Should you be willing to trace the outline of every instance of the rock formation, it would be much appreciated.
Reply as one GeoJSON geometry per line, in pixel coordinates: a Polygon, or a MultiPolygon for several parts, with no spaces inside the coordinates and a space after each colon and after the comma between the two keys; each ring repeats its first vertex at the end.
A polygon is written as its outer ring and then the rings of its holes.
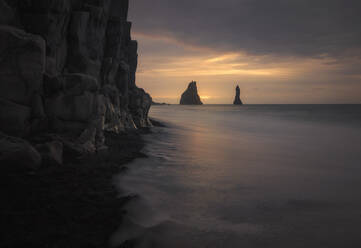
{"type": "Polygon", "coordinates": [[[233,104],[236,105],[243,105],[243,104],[240,98],[240,89],[238,85],[237,84],[236,90],[236,94],[235,99],[233,104]]]}
{"type": "MultiPolygon", "coordinates": [[[[61,154],[61,145],[48,145],[60,141],[66,147],[76,149],[80,154],[91,153],[104,148],[104,130],[117,133],[150,126],[148,114],[152,99],[144,90],[137,87],[135,74],[137,69],[137,42],[131,39],[131,23],[127,21],[127,17],[129,0],[0,0],[0,131],[7,135],[28,139],[36,134],[52,133],[45,142],[48,147],[40,146],[42,151],[47,151],[47,161],[54,153],[61,154]]],[[[11,139],[3,135],[0,142],[11,139]]],[[[57,154],[54,162],[61,162],[60,158],[57,154]]]]}
{"type": "Polygon", "coordinates": [[[198,94],[196,82],[194,81],[192,81],[189,85],[186,91],[182,94],[180,102],[181,105],[201,105],[203,104],[198,94]]]}

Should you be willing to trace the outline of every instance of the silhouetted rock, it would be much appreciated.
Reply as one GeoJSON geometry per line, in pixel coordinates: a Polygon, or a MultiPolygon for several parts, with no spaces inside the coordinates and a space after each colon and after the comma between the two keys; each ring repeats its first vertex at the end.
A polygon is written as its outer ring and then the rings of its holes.
{"type": "Polygon", "coordinates": [[[243,104],[240,98],[240,89],[238,85],[236,88],[236,94],[235,99],[233,104],[236,105],[243,105],[243,104]]]}
{"type": "Polygon", "coordinates": [[[144,90],[137,87],[135,75],[138,61],[138,43],[131,38],[131,23],[127,21],[129,0],[42,0],[10,1],[0,0],[0,121],[0,130],[10,135],[21,137],[34,136],[35,132],[51,132],[66,137],[67,146],[80,152],[91,153],[104,148],[104,131],[119,132],[151,126],[148,114],[152,99],[144,90]]]}
{"type": "Polygon", "coordinates": [[[180,102],[181,105],[201,105],[203,104],[198,94],[196,82],[194,81],[192,81],[189,85],[186,91],[182,94],[180,102]]]}
{"type": "Polygon", "coordinates": [[[167,103],[162,102],[164,103],[160,103],[152,101],[152,105],[171,105],[167,103]]]}

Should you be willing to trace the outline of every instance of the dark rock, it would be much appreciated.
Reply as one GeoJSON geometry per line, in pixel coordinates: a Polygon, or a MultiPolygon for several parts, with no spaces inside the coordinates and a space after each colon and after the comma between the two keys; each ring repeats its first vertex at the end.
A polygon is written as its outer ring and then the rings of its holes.
{"type": "Polygon", "coordinates": [[[16,24],[16,22],[15,13],[14,13],[12,8],[3,0],[0,0],[0,14],[1,12],[0,19],[0,25],[12,25],[16,24]]]}
{"type": "Polygon", "coordinates": [[[73,73],[71,74],[64,74],[63,77],[64,89],[67,93],[71,93],[75,95],[80,95],[87,91],[91,92],[95,92],[99,90],[99,85],[97,79],[91,76],[86,74],[77,73],[73,73]]]}
{"type": "Polygon", "coordinates": [[[91,75],[97,78],[99,77],[101,66],[100,60],[96,60],[97,55],[94,55],[95,59],[90,58],[90,54],[87,43],[91,38],[88,37],[91,16],[90,12],[82,11],[80,12],[73,12],[71,19],[69,33],[69,40],[67,66],[68,71],[74,73],[82,73],[91,75]]]}
{"type": "Polygon", "coordinates": [[[71,7],[70,0],[28,0],[26,1],[21,1],[19,8],[20,17],[23,25],[27,32],[39,35],[45,39],[46,43],[47,56],[46,61],[46,72],[50,75],[56,75],[62,72],[65,65],[67,53],[67,38],[68,26],[70,18],[70,11],[71,7]]]}
{"type": "Polygon", "coordinates": [[[45,95],[49,97],[60,92],[64,89],[64,86],[63,77],[55,76],[50,76],[47,74],[45,74],[44,77],[44,83],[43,88],[44,86],[44,91],[45,95]]]}
{"type": "Polygon", "coordinates": [[[129,64],[130,78],[130,87],[135,87],[136,75],[137,66],[138,62],[138,56],[137,52],[138,48],[138,42],[133,40],[129,42],[129,43],[127,51],[128,51],[129,64]]]}
{"type": "Polygon", "coordinates": [[[31,169],[33,170],[38,169],[41,167],[42,160],[41,156],[35,148],[31,146],[28,142],[20,138],[13,137],[0,133],[0,163],[3,165],[8,165],[15,166],[20,168],[31,169]]]}
{"type": "Polygon", "coordinates": [[[153,118],[150,118],[150,120],[153,126],[158,127],[167,127],[165,124],[153,118]]]}
{"type": "Polygon", "coordinates": [[[152,101],[152,105],[171,105],[167,103],[162,102],[164,103],[160,103],[152,101]]]}
{"type": "Polygon", "coordinates": [[[29,127],[31,115],[31,108],[27,106],[22,105],[0,98],[0,129],[1,131],[14,136],[19,136],[21,137],[26,135],[29,131],[29,127]]]}
{"type": "Polygon", "coordinates": [[[129,0],[120,0],[116,1],[112,1],[111,7],[110,10],[110,15],[114,17],[119,17],[121,20],[126,21],[127,19],[128,14],[129,0]]]}
{"type": "Polygon", "coordinates": [[[119,133],[134,129],[152,126],[147,116],[151,105],[151,96],[136,86],[136,74],[138,59],[138,43],[131,39],[131,24],[127,19],[129,0],[42,0],[10,1],[0,0],[0,23],[12,26],[0,26],[0,52],[2,56],[0,62],[0,101],[4,104],[0,105],[0,130],[16,136],[33,136],[41,133],[52,132],[70,137],[66,146],[80,152],[90,153],[104,148],[104,130],[119,133]]]}
{"type": "Polygon", "coordinates": [[[182,95],[180,102],[181,105],[201,105],[204,103],[202,103],[198,94],[196,82],[194,81],[192,81],[189,85],[187,89],[182,95]]]}
{"type": "Polygon", "coordinates": [[[37,119],[45,119],[46,117],[44,109],[44,105],[42,97],[40,94],[35,94],[33,97],[32,103],[31,106],[32,114],[32,118],[37,119]]]}
{"type": "Polygon", "coordinates": [[[148,114],[151,106],[152,100],[152,99],[149,94],[148,94],[142,89],[137,89],[130,92],[130,110],[135,124],[137,128],[143,128],[151,126],[151,123],[148,118],[148,114]]]}
{"type": "Polygon", "coordinates": [[[86,92],[81,95],[75,95],[62,93],[55,97],[47,98],[46,101],[45,107],[47,115],[51,118],[56,118],[61,120],[70,121],[88,121],[91,117],[94,112],[94,108],[95,100],[96,95],[90,92],[86,92]]]}
{"type": "Polygon", "coordinates": [[[233,104],[236,105],[243,105],[243,104],[240,98],[240,89],[238,85],[236,88],[236,94],[235,99],[233,104]]]}
{"type": "Polygon", "coordinates": [[[42,157],[43,165],[62,165],[63,163],[63,144],[59,141],[54,141],[43,144],[37,145],[36,148],[41,155],[42,157]]]}
{"type": "Polygon", "coordinates": [[[30,105],[34,93],[41,91],[43,80],[43,74],[45,71],[45,41],[39,36],[29,34],[17,28],[6,26],[0,26],[0,52],[1,56],[0,65],[0,97],[25,105],[30,105]]]}

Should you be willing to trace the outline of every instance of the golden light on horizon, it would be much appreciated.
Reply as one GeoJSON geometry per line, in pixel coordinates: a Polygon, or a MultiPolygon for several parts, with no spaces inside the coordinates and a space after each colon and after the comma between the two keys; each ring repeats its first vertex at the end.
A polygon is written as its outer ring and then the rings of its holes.
{"type": "Polygon", "coordinates": [[[201,96],[199,97],[203,100],[207,100],[213,97],[209,96],[201,96]]]}
{"type": "Polygon", "coordinates": [[[207,76],[214,76],[231,75],[240,76],[244,75],[253,76],[259,76],[276,77],[287,76],[292,72],[285,68],[266,68],[256,67],[249,63],[243,62],[243,60],[248,60],[246,56],[239,53],[230,54],[226,53],[224,54],[219,54],[215,56],[185,56],[179,59],[171,59],[165,63],[160,63],[156,66],[152,66],[152,68],[144,68],[137,74],[160,74],[171,77],[184,77],[185,75],[190,77],[207,76]]]}
{"type": "MultiPolygon", "coordinates": [[[[178,103],[181,95],[191,80],[197,81],[199,94],[204,103],[232,103],[234,98],[234,90],[237,84],[241,86],[242,98],[249,103],[302,103],[307,95],[308,102],[314,103],[327,101],[335,98],[335,89],[342,88],[344,95],[348,94],[352,95],[354,91],[349,89],[345,89],[337,84],[337,72],[343,69],[341,65],[331,58],[327,57],[312,58],[298,57],[275,57],[271,55],[253,55],[243,51],[236,51],[232,52],[213,49],[185,42],[166,34],[159,35],[135,33],[135,38],[139,40],[139,44],[148,44],[143,52],[140,45],[139,64],[137,75],[137,84],[148,90],[155,100],[159,102],[178,103]],[[326,84],[332,84],[333,90],[324,86],[326,84]],[[317,82],[311,87],[304,87],[312,82],[317,82]],[[321,89],[315,92],[314,88],[321,89]]],[[[347,78],[351,83],[361,79],[359,74],[350,74],[347,78]]]]}

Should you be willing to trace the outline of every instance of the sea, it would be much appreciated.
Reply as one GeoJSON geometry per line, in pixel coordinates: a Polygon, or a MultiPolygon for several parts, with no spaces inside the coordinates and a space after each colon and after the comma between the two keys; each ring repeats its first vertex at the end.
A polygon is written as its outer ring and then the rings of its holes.
{"type": "Polygon", "coordinates": [[[113,236],[111,242],[113,246],[124,244],[134,247],[178,248],[274,248],[361,248],[361,105],[213,105],[193,106],[165,105],[151,107],[150,116],[166,126],[153,128],[151,133],[144,136],[147,144],[143,151],[148,157],[138,159],[128,165],[128,171],[118,176],[115,181],[121,196],[131,195],[134,199],[125,206],[124,217],[119,229],[113,236]]]}

